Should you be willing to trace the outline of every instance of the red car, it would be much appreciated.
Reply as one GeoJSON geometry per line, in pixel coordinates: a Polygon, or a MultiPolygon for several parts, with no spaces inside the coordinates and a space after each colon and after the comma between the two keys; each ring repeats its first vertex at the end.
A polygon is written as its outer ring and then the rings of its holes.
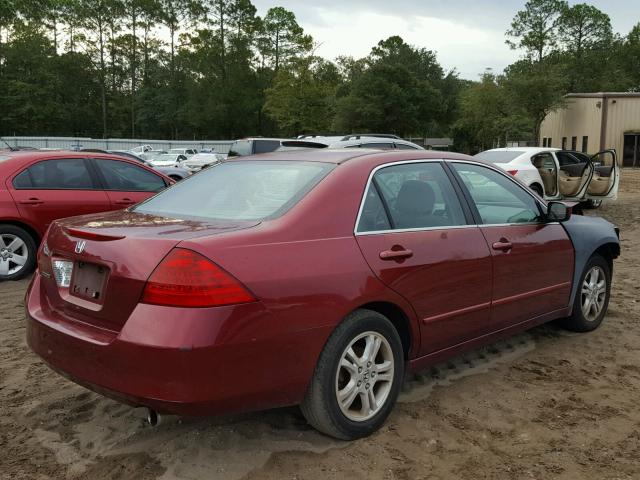
{"type": "Polygon", "coordinates": [[[30,273],[35,265],[37,247],[51,222],[56,219],[84,214],[121,209],[148,198],[173,183],[171,179],[137,162],[120,157],[96,153],[57,151],[1,151],[0,156],[0,281],[19,279],[30,273]]]}
{"type": "Polygon", "coordinates": [[[418,370],[443,358],[547,321],[562,319],[568,329],[590,331],[602,322],[608,303],[613,259],[619,255],[618,230],[602,219],[572,215],[564,203],[546,203],[503,171],[463,155],[422,151],[383,152],[357,149],[282,152],[228,161],[199,173],[129,210],[55,221],[39,253],[38,269],[26,296],[28,345],[57,371],[88,388],[154,412],[188,415],[205,415],[299,404],[311,425],[334,437],[350,439],[368,435],[380,427],[394,405],[406,370],[418,370]]]}

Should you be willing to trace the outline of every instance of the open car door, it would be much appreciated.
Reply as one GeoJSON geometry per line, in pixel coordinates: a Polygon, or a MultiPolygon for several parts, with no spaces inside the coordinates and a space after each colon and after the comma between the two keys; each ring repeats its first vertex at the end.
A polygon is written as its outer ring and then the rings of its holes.
{"type": "Polygon", "coordinates": [[[586,197],[588,188],[593,177],[595,166],[592,159],[587,155],[579,152],[563,150],[553,152],[558,162],[558,168],[557,172],[558,176],[558,185],[559,199],[568,200],[583,201],[586,197]]]}
{"type": "Polygon", "coordinates": [[[620,178],[620,169],[617,160],[616,150],[612,149],[608,149],[597,153],[591,157],[591,162],[593,166],[593,175],[590,181],[585,197],[586,199],[597,200],[605,198],[613,199],[617,198],[620,178]]]}

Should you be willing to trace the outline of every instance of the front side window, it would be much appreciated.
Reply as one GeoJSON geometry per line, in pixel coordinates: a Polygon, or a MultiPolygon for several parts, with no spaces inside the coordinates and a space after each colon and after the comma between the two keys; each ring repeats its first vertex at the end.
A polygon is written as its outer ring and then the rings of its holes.
{"type": "Polygon", "coordinates": [[[154,197],[135,208],[136,212],[175,218],[194,218],[212,220],[258,221],[277,217],[293,206],[302,198],[333,168],[332,164],[316,162],[274,161],[229,161],[206,169],[154,197]]]}
{"type": "Polygon", "coordinates": [[[502,174],[489,168],[477,165],[457,163],[452,163],[453,167],[457,172],[468,190],[480,216],[482,224],[504,224],[537,223],[542,221],[541,211],[536,200],[520,186],[502,174]]]}
{"type": "Polygon", "coordinates": [[[389,166],[381,169],[375,174],[369,187],[357,231],[362,232],[384,230],[387,223],[393,229],[418,229],[465,225],[466,221],[461,205],[454,189],[441,164],[436,162],[412,163],[389,166]]]}
{"type": "Polygon", "coordinates": [[[105,189],[113,191],[127,191],[156,192],[164,189],[166,185],[163,179],[157,175],[147,170],[132,164],[125,162],[113,160],[98,159],[95,162],[105,182],[105,189]]]}
{"type": "Polygon", "coordinates": [[[69,190],[89,190],[94,189],[94,183],[85,163],[84,159],[55,159],[42,161],[31,166],[22,172],[14,178],[13,184],[16,189],[48,189],[69,190]]]}

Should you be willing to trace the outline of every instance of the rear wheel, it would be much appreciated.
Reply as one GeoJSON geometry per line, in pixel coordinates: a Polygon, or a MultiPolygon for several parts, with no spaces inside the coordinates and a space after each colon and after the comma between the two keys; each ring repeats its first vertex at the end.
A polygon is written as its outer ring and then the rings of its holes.
{"type": "Polygon", "coordinates": [[[537,184],[532,184],[529,188],[542,198],[543,196],[543,190],[541,186],[537,184]]]}
{"type": "Polygon", "coordinates": [[[31,235],[23,229],[12,225],[0,225],[0,281],[5,280],[16,280],[22,278],[31,272],[35,266],[36,246],[35,242],[31,235]]]}
{"type": "Polygon", "coordinates": [[[313,378],[300,408],[308,422],[321,432],[340,439],[349,440],[367,436],[379,429],[390,413],[399,393],[404,373],[404,358],[401,340],[395,328],[387,318],[377,312],[366,310],[359,310],[346,317],[329,338],[316,367],[313,378]]]}
{"type": "Polygon", "coordinates": [[[599,255],[594,255],[589,259],[581,277],[579,286],[574,302],[572,315],[562,321],[562,325],[569,330],[579,332],[586,332],[594,330],[600,326],[607,311],[610,297],[611,277],[611,272],[608,261],[599,255]]]}

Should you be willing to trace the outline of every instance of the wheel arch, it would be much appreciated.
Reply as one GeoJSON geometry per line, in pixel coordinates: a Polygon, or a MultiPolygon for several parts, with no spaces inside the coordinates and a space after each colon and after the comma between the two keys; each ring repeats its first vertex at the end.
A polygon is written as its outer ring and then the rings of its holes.
{"type": "Polygon", "coordinates": [[[612,242],[608,242],[603,244],[596,248],[590,256],[591,257],[594,255],[599,255],[603,257],[608,263],[611,273],[613,269],[613,260],[619,257],[620,253],[620,244],[612,242]]]}
{"type": "Polygon", "coordinates": [[[539,188],[540,192],[541,192],[542,196],[544,196],[545,190],[543,185],[537,181],[533,181],[529,186],[531,189],[538,188],[539,188]]]}
{"type": "Polygon", "coordinates": [[[392,323],[399,335],[402,343],[405,360],[409,359],[411,350],[414,345],[415,341],[409,317],[402,308],[393,302],[385,301],[375,301],[358,306],[357,310],[364,309],[374,311],[386,317],[392,323]]]}
{"type": "Polygon", "coordinates": [[[41,237],[35,229],[29,225],[27,223],[15,220],[11,220],[1,219],[0,221],[0,225],[9,225],[20,228],[26,231],[33,239],[37,247],[40,243],[41,237]]]}

